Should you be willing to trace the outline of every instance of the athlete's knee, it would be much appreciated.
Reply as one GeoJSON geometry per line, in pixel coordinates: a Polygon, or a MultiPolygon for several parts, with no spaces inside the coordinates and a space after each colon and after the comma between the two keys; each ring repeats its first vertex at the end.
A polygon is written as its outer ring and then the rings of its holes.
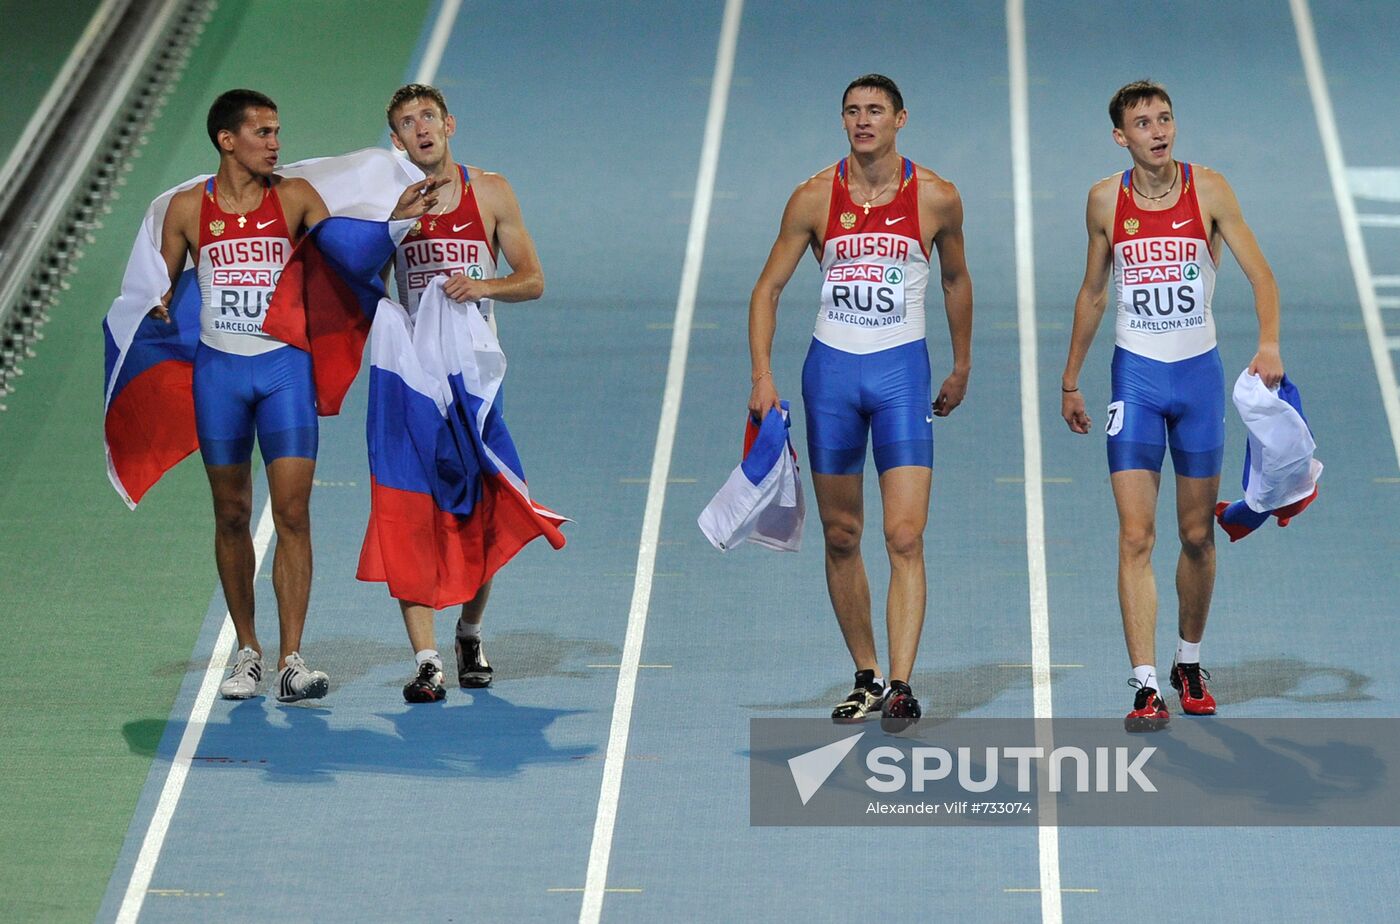
{"type": "Polygon", "coordinates": [[[914,524],[902,523],[886,523],[884,532],[887,551],[892,558],[923,558],[923,529],[914,524]]]}
{"type": "Polygon", "coordinates": [[[853,521],[842,520],[824,523],[824,538],[827,554],[837,557],[847,557],[859,553],[862,531],[860,524],[853,521]]]}
{"type": "Polygon", "coordinates": [[[299,496],[291,498],[278,498],[272,505],[272,513],[275,527],[279,535],[292,534],[307,534],[310,530],[309,498],[299,496]]]}
{"type": "Polygon", "coordinates": [[[1155,543],[1155,530],[1154,525],[1150,524],[1127,524],[1120,526],[1119,541],[1120,557],[1130,559],[1150,559],[1155,543]]]}
{"type": "Polygon", "coordinates": [[[239,496],[216,497],[214,501],[214,518],[216,531],[222,534],[246,534],[250,528],[251,516],[251,499],[239,496]]]}
{"type": "Polygon", "coordinates": [[[1183,553],[1192,558],[1202,558],[1212,553],[1214,549],[1214,521],[1208,521],[1203,523],[1184,525],[1178,530],[1183,553]]]}

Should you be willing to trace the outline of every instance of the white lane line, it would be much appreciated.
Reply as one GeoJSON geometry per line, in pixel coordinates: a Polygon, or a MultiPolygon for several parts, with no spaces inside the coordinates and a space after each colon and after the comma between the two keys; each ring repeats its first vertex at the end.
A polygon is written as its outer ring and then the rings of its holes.
{"type": "Polygon", "coordinates": [[[1377,275],[1372,278],[1373,284],[1377,287],[1400,287],[1400,275],[1377,275]]]}
{"type": "Polygon", "coordinates": [[[1400,228],[1400,214],[1382,213],[1361,213],[1356,216],[1358,223],[1363,226],[1374,227],[1400,228]]]}
{"type": "MultiPolygon", "coordinates": [[[[1041,437],[1039,404],[1031,177],[1029,147],[1028,81],[1023,0],[1007,0],[1006,12],[1007,24],[1017,292],[1027,545],[1034,715],[1036,722],[1036,745],[1049,754],[1053,749],[1048,587],[1045,551],[1041,437]]],[[[1057,805],[1045,774],[1038,775],[1040,823],[1037,827],[1042,921],[1046,924],[1062,923],[1057,805]]]]}
{"type": "Polygon", "coordinates": [[[1397,462],[1400,463],[1400,393],[1390,355],[1359,220],[1348,182],[1348,175],[1307,0],[1290,0],[1298,41],[1348,253],[1361,310],[1397,462]]]}
{"type": "MultiPolygon", "coordinates": [[[[134,924],[138,919],[195,752],[200,741],[226,665],[236,640],[236,635],[227,610],[222,621],[222,627],[216,641],[174,758],[143,840],[121,905],[115,919],[118,924],[134,924]]],[[[269,498],[261,512],[254,537],[255,574],[260,570],[274,531],[269,498]]]]}
{"type": "Polygon", "coordinates": [[[415,80],[418,84],[433,84],[461,5],[461,0],[443,0],[415,80]]]}
{"type": "Polygon", "coordinates": [[[580,916],[580,924],[597,924],[601,915],[633,705],[667,485],[681,401],[692,324],[742,12],[743,0],[727,0],[724,10],[676,312],[668,368],[640,540],[633,597],[630,608],[580,916]]]}

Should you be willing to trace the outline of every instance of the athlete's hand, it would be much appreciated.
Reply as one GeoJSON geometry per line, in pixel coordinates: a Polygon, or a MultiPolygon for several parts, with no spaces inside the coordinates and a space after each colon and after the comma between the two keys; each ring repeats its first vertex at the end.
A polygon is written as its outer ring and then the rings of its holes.
{"type": "Polygon", "coordinates": [[[173,294],[173,288],[167,290],[161,297],[158,305],[151,308],[148,313],[148,317],[155,318],[170,324],[171,318],[169,312],[169,307],[173,294]]]}
{"type": "Polygon", "coordinates": [[[1092,423],[1091,419],[1087,412],[1082,392],[1077,389],[1067,393],[1062,391],[1062,416],[1073,433],[1087,434],[1092,423]]]}
{"type": "Polygon", "coordinates": [[[1282,380],[1284,373],[1283,363],[1277,345],[1261,346],[1253,358],[1248,368],[1248,372],[1259,376],[1265,385],[1271,390],[1278,387],[1282,380]]]}
{"type": "Polygon", "coordinates": [[[463,274],[459,273],[451,276],[443,286],[444,295],[459,303],[470,301],[478,302],[489,297],[489,288],[486,280],[473,279],[463,274]]]}
{"type": "Polygon", "coordinates": [[[439,188],[451,182],[450,178],[437,178],[429,177],[421,181],[411,184],[405,188],[389,218],[395,220],[421,217],[437,205],[438,199],[436,193],[439,188]]]}
{"type": "Polygon", "coordinates": [[[771,373],[765,373],[753,385],[749,399],[748,408],[752,416],[762,421],[770,410],[776,410],[780,408],[780,399],[771,373]]]}
{"type": "Polygon", "coordinates": [[[967,391],[968,377],[967,373],[959,373],[955,371],[947,377],[940,388],[938,395],[932,403],[932,411],[935,416],[946,417],[963,402],[967,391]]]}

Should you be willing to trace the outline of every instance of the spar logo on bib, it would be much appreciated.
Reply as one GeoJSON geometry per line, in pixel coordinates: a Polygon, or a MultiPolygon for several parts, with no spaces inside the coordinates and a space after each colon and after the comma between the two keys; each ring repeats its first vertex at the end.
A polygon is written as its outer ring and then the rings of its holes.
{"type": "Polygon", "coordinates": [[[883,327],[903,323],[905,314],[904,270],[900,267],[874,262],[851,262],[834,264],[827,271],[823,288],[823,304],[826,320],[862,327],[883,327]]]}

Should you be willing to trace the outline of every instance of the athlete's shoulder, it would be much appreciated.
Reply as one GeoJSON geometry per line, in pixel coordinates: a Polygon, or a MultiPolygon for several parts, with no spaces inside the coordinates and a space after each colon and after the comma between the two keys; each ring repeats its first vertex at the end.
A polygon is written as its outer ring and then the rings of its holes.
{"type": "Polygon", "coordinates": [[[1087,208],[1092,213],[1098,213],[1107,212],[1110,218],[1116,206],[1116,200],[1120,190],[1122,181],[1122,173],[1118,172],[1107,176],[1095,182],[1089,189],[1087,200],[1087,208]]]}
{"type": "Polygon", "coordinates": [[[1197,164],[1191,164],[1192,180],[1196,187],[1198,194],[1204,193],[1208,195],[1230,190],[1230,185],[1222,173],[1211,168],[1197,164]]]}
{"type": "Polygon", "coordinates": [[[182,226],[187,225],[193,226],[197,225],[203,196],[205,183],[200,182],[179,191],[172,196],[167,207],[165,220],[167,224],[182,226]]]}
{"type": "Polygon", "coordinates": [[[303,177],[289,177],[275,174],[270,180],[271,187],[276,190],[279,196],[285,200],[290,199],[296,200],[319,195],[313,184],[303,177]]]}
{"type": "Polygon", "coordinates": [[[954,183],[931,169],[915,163],[915,171],[918,181],[920,198],[927,203],[934,204],[950,203],[959,199],[959,193],[954,183]]]}

